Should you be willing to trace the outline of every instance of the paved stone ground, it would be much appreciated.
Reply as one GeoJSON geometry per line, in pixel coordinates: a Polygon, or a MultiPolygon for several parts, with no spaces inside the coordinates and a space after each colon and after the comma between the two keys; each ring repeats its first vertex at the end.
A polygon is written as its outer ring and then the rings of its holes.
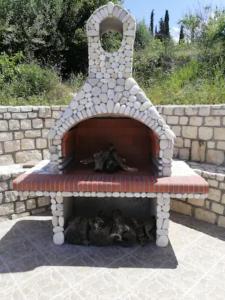
{"type": "Polygon", "coordinates": [[[203,222],[199,222],[183,215],[173,214],[170,224],[170,245],[166,248],[157,248],[154,244],[144,247],[137,246],[132,248],[109,247],[105,248],[72,246],[73,245],[54,246],[52,242],[51,222],[49,217],[29,217],[13,221],[4,221],[0,223],[0,300],[13,299],[18,300],[26,299],[33,300],[38,299],[77,300],[81,299],[100,300],[134,300],[138,299],[145,300],[178,300],[182,299],[187,300],[216,300],[225,300],[225,230],[203,222]]]}

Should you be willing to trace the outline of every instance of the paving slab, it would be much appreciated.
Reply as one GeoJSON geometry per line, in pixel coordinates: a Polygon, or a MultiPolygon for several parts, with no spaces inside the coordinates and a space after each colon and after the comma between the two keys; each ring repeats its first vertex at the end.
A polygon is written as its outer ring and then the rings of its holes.
{"type": "Polygon", "coordinates": [[[210,224],[195,220],[188,216],[172,213],[170,223],[170,242],[167,248],[159,248],[153,243],[143,247],[137,246],[127,248],[115,247],[88,247],[69,245],[57,246],[52,243],[51,216],[32,216],[10,221],[2,220],[0,224],[0,299],[33,300],[52,299],[59,300],[64,299],[71,300],[88,299],[99,300],[103,299],[118,300],[156,300],[160,299],[173,300],[197,300],[201,299],[214,300],[225,300],[225,230],[210,224]]]}

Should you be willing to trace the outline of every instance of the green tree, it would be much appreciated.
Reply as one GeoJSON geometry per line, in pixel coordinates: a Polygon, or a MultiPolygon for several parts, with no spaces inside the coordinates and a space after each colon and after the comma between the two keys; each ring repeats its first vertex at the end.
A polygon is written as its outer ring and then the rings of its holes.
{"type": "Polygon", "coordinates": [[[206,25],[203,31],[203,34],[205,38],[206,42],[208,42],[211,47],[213,43],[221,43],[224,49],[225,47],[225,10],[220,10],[222,11],[216,10],[214,14],[208,21],[207,26],[206,25]]]}
{"type": "Polygon", "coordinates": [[[150,24],[150,31],[153,37],[154,35],[154,10],[151,11],[150,24]]]}
{"type": "Polygon", "coordinates": [[[170,34],[169,21],[169,13],[167,9],[165,13],[164,24],[164,32],[165,38],[169,38],[168,39],[170,38],[170,34]]]}
{"type": "MultiPolygon", "coordinates": [[[[86,21],[94,10],[98,7],[107,3],[109,0],[22,0],[18,1],[12,0],[0,0],[0,52],[4,52],[8,54],[14,54],[21,50],[29,60],[36,60],[43,65],[50,65],[59,69],[65,78],[72,72],[87,72],[87,42],[85,28],[86,21]]],[[[117,2],[117,0],[112,1],[117,2]]]]}
{"type": "Polygon", "coordinates": [[[137,24],[136,35],[135,42],[134,46],[136,50],[144,49],[149,43],[151,39],[151,34],[148,29],[144,21],[144,20],[137,24]]]}
{"type": "Polygon", "coordinates": [[[155,34],[155,38],[156,38],[162,41],[165,39],[165,24],[163,18],[160,18],[159,25],[159,32],[158,30],[155,34]]]}
{"type": "Polygon", "coordinates": [[[162,35],[164,35],[165,31],[165,27],[164,24],[165,26],[163,19],[164,18],[160,18],[159,25],[159,30],[162,35]]]}
{"type": "Polygon", "coordinates": [[[202,65],[206,74],[210,76],[218,77],[219,73],[224,79],[225,71],[225,10],[216,10],[205,25],[202,30],[200,39],[199,43],[199,47],[201,50],[202,55],[201,56],[202,65]]]}
{"type": "Polygon", "coordinates": [[[197,37],[197,30],[201,22],[199,15],[195,15],[191,13],[187,14],[186,14],[184,18],[179,21],[180,22],[178,23],[183,25],[185,30],[186,30],[186,35],[188,39],[190,42],[194,42],[197,37]]]}
{"type": "Polygon", "coordinates": [[[180,28],[179,40],[179,44],[183,43],[184,41],[185,36],[184,35],[184,27],[182,24],[180,28]]]}

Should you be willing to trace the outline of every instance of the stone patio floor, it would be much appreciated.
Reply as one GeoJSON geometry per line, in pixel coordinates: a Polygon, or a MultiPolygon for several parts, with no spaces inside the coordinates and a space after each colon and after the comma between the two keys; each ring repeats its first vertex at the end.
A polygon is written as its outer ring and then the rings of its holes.
{"type": "Polygon", "coordinates": [[[216,300],[225,300],[225,229],[201,222],[185,216],[172,213],[170,225],[170,245],[166,248],[158,248],[153,244],[144,247],[138,246],[130,248],[112,247],[100,248],[75,246],[71,245],[55,246],[52,242],[52,234],[50,217],[46,216],[28,217],[12,221],[7,220],[0,222],[0,300],[13,299],[18,300],[26,299],[33,300],[37,299],[78,300],[82,299],[123,300],[164,300],[178,299],[193,300],[216,300]]]}

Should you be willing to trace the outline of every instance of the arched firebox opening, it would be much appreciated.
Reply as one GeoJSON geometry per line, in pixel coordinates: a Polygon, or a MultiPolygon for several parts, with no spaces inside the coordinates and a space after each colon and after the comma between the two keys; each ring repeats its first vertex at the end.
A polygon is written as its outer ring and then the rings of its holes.
{"type": "Polygon", "coordinates": [[[91,159],[98,152],[107,150],[112,144],[119,156],[124,159],[126,166],[137,169],[138,173],[143,171],[152,174],[157,174],[157,164],[159,152],[159,140],[156,134],[152,130],[142,123],[132,118],[120,117],[94,117],[81,122],[64,134],[62,142],[62,151],[63,159],[60,168],[65,173],[77,172],[83,170],[95,170],[92,163],[85,165],[80,162],[91,159]]]}

